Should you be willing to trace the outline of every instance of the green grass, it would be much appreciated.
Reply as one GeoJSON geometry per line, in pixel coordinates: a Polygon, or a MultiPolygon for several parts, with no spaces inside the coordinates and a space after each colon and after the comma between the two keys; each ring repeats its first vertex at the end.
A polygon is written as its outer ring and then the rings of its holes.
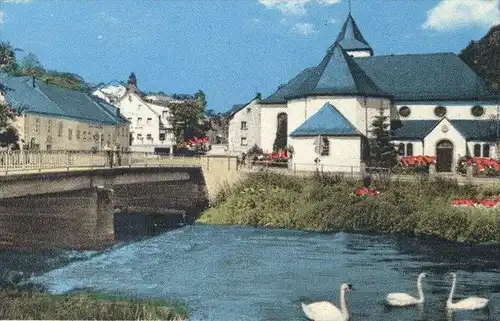
{"type": "Polygon", "coordinates": [[[500,208],[456,208],[451,205],[451,199],[459,197],[468,197],[480,199],[498,195],[500,191],[500,185],[479,187],[469,185],[461,186],[454,180],[440,179],[429,180],[423,177],[419,181],[410,183],[379,178],[372,181],[372,186],[382,193],[375,197],[358,197],[352,194],[356,187],[362,186],[362,182],[335,175],[318,173],[311,177],[296,177],[265,172],[252,174],[244,181],[230,189],[225,189],[215,204],[204,213],[198,221],[207,224],[260,226],[329,232],[334,231],[392,233],[412,235],[426,235],[459,242],[478,243],[500,242],[500,208]]]}
{"type": "Polygon", "coordinates": [[[62,295],[53,295],[38,291],[18,291],[14,289],[1,289],[0,294],[0,319],[35,320],[57,319],[62,320],[187,320],[187,307],[181,303],[153,300],[127,299],[87,292],[78,292],[62,295]]]}

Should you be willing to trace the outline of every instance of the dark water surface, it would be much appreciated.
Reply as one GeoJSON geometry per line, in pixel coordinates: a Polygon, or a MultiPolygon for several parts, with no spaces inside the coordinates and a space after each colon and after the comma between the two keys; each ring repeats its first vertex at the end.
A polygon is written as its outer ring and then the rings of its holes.
{"type": "Polygon", "coordinates": [[[89,288],[111,294],[123,294],[129,296],[184,300],[189,305],[190,320],[306,320],[300,308],[300,302],[329,300],[338,305],[339,286],[341,282],[352,283],[357,291],[348,293],[348,307],[351,313],[351,320],[361,321],[368,320],[500,320],[500,252],[498,248],[460,246],[427,239],[349,234],[345,233],[327,234],[258,228],[193,225],[170,231],[154,237],[121,245],[100,253],[60,253],[53,257],[74,258],[73,262],[37,276],[32,279],[43,284],[56,294],[78,288],[89,288]],[[456,299],[474,295],[490,298],[489,311],[458,312],[451,316],[446,314],[445,303],[450,287],[450,281],[445,274],[454,270],[458,275],[456,299]],[[426,301],[423,308],[387,309],[384,304],[384,297],[391,292],[405,292],[417,296],[416,277],[423,270],[430,275],[424,282],[426,301]]]}

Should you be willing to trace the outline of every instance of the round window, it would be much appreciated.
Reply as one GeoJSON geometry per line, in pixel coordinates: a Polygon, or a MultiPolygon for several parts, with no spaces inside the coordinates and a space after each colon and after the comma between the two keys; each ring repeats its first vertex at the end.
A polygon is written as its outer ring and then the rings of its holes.
{"type": "Polygon", "coordinates": [[[439,117],[444,117],[446,114],[446,108],[442,106],[437,106],[434,111],[435,115],[439,117]]]}
{"type": "Polygon", "coordinates": [[[484,113],[484,108],[482,106],[478,105],[472,107],[471,112],[473,116],[478,117],[482,116],[484,113]]]}
{"type": "Polygon", "coordinates": [[[410,111],[411,112],[409,107],[405,106],[404,106],[400,108],[399,111],[400,116],[404,117],[408,117],[410,115],[410,111]]]}

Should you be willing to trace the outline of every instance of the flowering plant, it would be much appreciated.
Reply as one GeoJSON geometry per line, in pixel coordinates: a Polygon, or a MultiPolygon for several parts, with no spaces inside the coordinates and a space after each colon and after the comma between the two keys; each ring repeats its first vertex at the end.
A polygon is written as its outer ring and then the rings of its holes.
{"type": "Polygon", "coordinates": [[[400,160],[400,164],[404,167],[435,164],[436,162],[436,157],[434,156],[418,155],[420,156],[410,156],[400,157],[399,162],[400,160]]]}
{"type": "Polygon", "coordinates": [[[455,207],[474,207],[478,206],[487,207],[497,207],[500,203],[500,196],[495,199],[485,199],[478,201],[480,200],[468,199],[453,199],[451,204],[455,207]]]}
{"type": "Polygon", "coordinates": [[[364,196],[366,195],[372,197],[370,196],[375,196],[379,194],[379,192],[373,189],[368,188],[364,187],[358,187],[355,191],[354,195],[355,194],[357,196],[364,196]]]}

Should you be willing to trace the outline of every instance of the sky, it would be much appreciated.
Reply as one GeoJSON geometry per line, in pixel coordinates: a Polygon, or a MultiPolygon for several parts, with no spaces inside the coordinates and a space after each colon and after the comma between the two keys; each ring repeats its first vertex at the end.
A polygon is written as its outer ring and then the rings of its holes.
{"type": "MultiPolygon", "coordinates": [[[[259,91],[265,98],[273,93],[279,85],[287,82],[303,69],[317,65],[336,38],[349,11],[348,0],[56,0],[0,0],[0,41],[7,41],[24,51],[16,53],[19,59],[31,52],[35,54],[46,69],[77,73],[90,83],[109,82],[115,80],[126,81],[131,72],[136,73],[139,89],[145,91],[194,94],[200,89],[205,92],[209,108],[222,112],[230,109],[232,105],[249,102],[259,91]]],[[[478,40],[485,35],[491,26],[500,23],[500,0],[351,0],[351,12],[365,38],[373,48],[375,55],[412,53],[459,52],[472,40],[478,40]]]]}

